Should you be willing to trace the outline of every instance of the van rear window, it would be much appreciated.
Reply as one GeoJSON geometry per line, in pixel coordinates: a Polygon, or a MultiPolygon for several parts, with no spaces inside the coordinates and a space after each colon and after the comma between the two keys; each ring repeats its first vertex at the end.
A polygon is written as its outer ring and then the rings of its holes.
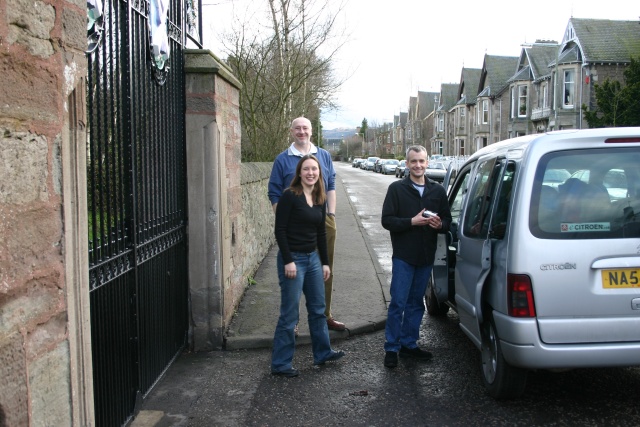
{"type": "Polygon", "coordinates": [[[606,149],[574,150],[550,153],[543,157],[538,166],[531,201],[529,223],[532,233],[540,238],[561,239],[587,239],[632,238],[640,237],[640,153],[637,148],[608,148],[606,149]]]}

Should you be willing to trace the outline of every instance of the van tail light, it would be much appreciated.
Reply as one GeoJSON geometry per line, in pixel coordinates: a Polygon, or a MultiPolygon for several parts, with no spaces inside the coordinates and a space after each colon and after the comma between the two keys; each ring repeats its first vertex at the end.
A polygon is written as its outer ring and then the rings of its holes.
{"type": "Polygon", "coordinates": [[[509,315],[513,317],[536,317],[532,287],[530,278],[527,275],[507,274],[508,310],[509,315]]]}

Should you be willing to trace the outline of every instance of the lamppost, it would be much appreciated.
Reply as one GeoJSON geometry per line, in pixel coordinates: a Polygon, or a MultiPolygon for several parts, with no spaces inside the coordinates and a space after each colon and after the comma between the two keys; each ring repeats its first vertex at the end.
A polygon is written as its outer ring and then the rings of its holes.
{"type": "MultiPolygon", "coordinates": [[[[365,155],[365,141],[364,132],[362,135],[362,157],[366,156],[365,155]]],[[[359,133],[355,133],[355,136],[359,136],[360,135],[359,133]]]]}

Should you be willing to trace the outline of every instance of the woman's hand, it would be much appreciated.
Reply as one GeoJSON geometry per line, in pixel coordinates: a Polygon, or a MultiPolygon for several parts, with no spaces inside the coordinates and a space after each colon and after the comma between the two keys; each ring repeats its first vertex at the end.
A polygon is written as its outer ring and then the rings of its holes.
{"type": "Polygon", "coordinates": [[[327,281],[329,278],[331,273],[330,268],[328,265],[324,265],[322,266],[323,270],[323,275],[324,281],[327,281]]]}
{"type": "Polygon", "coordinates": [[[288,279],[293,279],[296,277],[297,271],[296,267],[295,262],[290,262],[292,263],[285,264],[284,268],[285,276],[288,279]]]}

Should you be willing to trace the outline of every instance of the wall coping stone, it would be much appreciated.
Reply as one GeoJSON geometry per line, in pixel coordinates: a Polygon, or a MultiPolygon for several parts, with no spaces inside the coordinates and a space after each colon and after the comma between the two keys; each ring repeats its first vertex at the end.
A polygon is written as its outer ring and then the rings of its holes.
{"type": "Polygon", "coordinates": [[[186,74],[191,73],[217,74],[239,90],[242,90],[242,85],[239,80],[235,77],[230,67],[215,55],[214,53],[207,49],[187,49],[184,51],[185,59],[184,70],[186,74]]]}

